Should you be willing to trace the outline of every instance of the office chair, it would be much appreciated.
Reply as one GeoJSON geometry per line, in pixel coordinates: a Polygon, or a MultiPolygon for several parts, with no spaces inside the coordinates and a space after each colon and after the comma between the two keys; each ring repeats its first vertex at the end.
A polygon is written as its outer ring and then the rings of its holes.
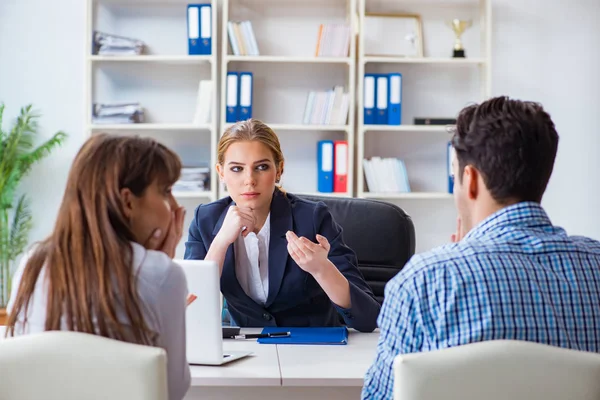
{"type": "Polygon", "coordinates": [[[64,331],[51,331],[0,340],[0,400],[18,399],[23,400],[105,400],[166,400],[168,396],[166,364],[166,354],[164,349],[133,344],[89,334],[64,331]]]}
{"type": "Polygon", "coordinates": [[[416,353],[397,356],[394,362],[394,400],[547,400],[600,400],[600,354],[572,350],[531,342],[507,340],[494,340],[460,346],[424,353],[416,353]]]}
{"type": "Polygon", "coordinates": [[[355,251],[358,259],[358,266],[368,284],[379,302],[383,304],[385,284],[399,272],[414,254],[415,250],[415,229],[411,218],[399,207],[393,204],[381,201],[366,199],[303,195],[298,197],[312,201],[321,201],[327,205],[334,219],[343,228],[343,239],[348,246],[355,251]]]}

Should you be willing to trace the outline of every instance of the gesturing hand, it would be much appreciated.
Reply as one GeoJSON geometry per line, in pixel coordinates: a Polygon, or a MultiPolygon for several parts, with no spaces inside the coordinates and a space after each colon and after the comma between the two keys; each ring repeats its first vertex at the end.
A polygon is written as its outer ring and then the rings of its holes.
{"type": "Polygon", "coordinates": [[[285,234],[288,241],[288,252],[292,258],[298,265],[302,269],[312,275],[318,274],[323,268],[326,268],[328,259],[328,253],[330,249],[330,245],[327,239],[321,235],[316,235],[317,244],[304,237],[298,237],[293,231],[289,231],[285,234]]]}
{"type": "Polygon", "coordinates": [[[182,238],[184,219],[186,211],[184,207],[179,207],[174,211],[172,213],[172,217],[167,232],[161,242],[162,232],[157,228],[143,246],[148,249],[162,251],[170,257],[174,259],[177,245],[182,238]]]}
{"type": "Polygon", "coordinates": [[[231,206],[227,213],[222,226],[217,235],[217,239],[228,245],[233,243],[241,233],[243,237],[247,236],[249,233],[254,231],[256,223],[256,219],[253,210],[236,206],[231,206]]]}
{"type": "Polygon", "coordinates": [[[463,238],[465,234],[462,228],[462,224],[461,219],[460,217],[457,217],[457,227],[456,232],[451,235],[451,242],[455,243],[459,242],[463,238]]]}

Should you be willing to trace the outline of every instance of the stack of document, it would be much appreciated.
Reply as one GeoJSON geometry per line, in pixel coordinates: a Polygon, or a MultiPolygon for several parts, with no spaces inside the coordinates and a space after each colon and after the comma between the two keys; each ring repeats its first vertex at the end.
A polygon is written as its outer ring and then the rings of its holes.
{"type": "Polygon", "coordinates": [[[102,55],[141,55],[145,46],[144,42],[136,39],[95,31],[93,32],[93,54],[102,55]]]}
{"type": "Polygon", "coordinates": [[[97,124],[121,124],[140,123],[144,122],[144,112],[139,103],[110,103],[110,104],[94,103],[92,113],[92,123],[97,124]]]}
{"type": "Polygon", "coordinates": [[[210,189],[210,168],[206,167],[183,167],[181,173],[180,179],[175,184],[172,191],[183,192],[206,191],[210,189]]]}
{"type": "Polygon", "coordinates": [[[345,125],[347,120],[349,107],[349,94],[344,92],[343,86],[337,86],[326,92],[317,92],[311,91],[308,95],[305,107],[303,119],[303,124],[324,125],[345,125]]]}
{"type": "Polygon", "coordinates": [[[406,168],[402,160],[395,158],[390,158],[372,157],[371,160],[364,159],[363,164],[364,172],[369,192],[380,193],[407,193],[411,191],[406,168]]]}
{"type": "Polygon", "coordinates": [[[347,57],[348,55],[351,36],[350,24],[321,24],[319,28],[315,56],[320,57],[347,57]]]}
{"type": "Polygon", "coordinates": [[[197,99],[196,105],[196,109],[193,122],[196,125],[201,125],[206,124],[211,122],[212,101],[213,97],[214,87],[212,80],[201,80],[199,84],[198,94],[197,99]]]}
{"type": "Polygon", "coordinates": [[[253,29],[250,21],[241,21],[239,22],[229,21],[227,27],[230,44],[234,55],[253,56],[259,56],[259,51],[253,29]]]}

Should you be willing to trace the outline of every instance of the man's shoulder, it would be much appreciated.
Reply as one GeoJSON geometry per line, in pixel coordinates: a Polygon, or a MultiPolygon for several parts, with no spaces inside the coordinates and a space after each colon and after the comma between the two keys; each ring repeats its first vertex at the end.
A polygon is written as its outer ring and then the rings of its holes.
{"type": "Polygon", "coordinates": [[[394,278],[398,283],[406,281],[422,281],[428,278],[435,279],[437,275],[442,274],[446,275],[451,274],[463,274],[478,268],[485,264],[482,262],[492,257],[493,259],[495,253],[499,254],[498,249],[490,244],[473,241],[469,242],[461,242],[445,244],[424,252],[416,254],[410,259],[401,272],[394,278]]]}

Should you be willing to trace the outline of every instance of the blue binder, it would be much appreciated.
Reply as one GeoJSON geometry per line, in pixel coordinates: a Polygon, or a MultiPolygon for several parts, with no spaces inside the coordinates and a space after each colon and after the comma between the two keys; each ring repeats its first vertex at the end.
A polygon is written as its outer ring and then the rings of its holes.
{"type": "Polygon", "coordinates": [[[239,74],[236,72],[227,72],[227,79],[226,106],[226,123],[236,123],[239,119],[239,74]]]}
{"type": "Polygon", "coordinates": [[[389,80],[387,75],[379,74],[376,77],[376,119],[375,123],[378,124],[387,125],[388,121],[388,82],[389,80]]]}
{"type": "Polygon", "coordinates": [[[448,193],[453,194],[454,183],[454,179],[452,167],[452,155],[454,150],[453,149],[451,142],[448,142],[447,153],[448,176],[448,193]]]}
{"type": "Polygon", "coordinates": [[[317,157],[317,169],[318,173],[317,180],[317,188],[318,192],[327,193],[332,193],[334,189],[334,143],[330,140],[322,140],[318,142],[317,157]]]}
{"type": "Polygon", "coordinates": [[[290,328],[274,327],[267,327],[263,329],[262,333],[284,332],[290,331],[290,337],[260,338],[257,341],[262,344],[291,344],[314,345],[346,345],[348,342],[348,331],[346,327],[317,327],[313,328],[307,327],[294,327],[290,328]]]}
{"type": "Polygon", "coordinates": [[[376,91],[376,78],[374,74],[365,74],[364,79],[364,97],[363,101],[364,105],[364,113],[363,122],[365,125],[372,124],[376,124],[375,113],[375,105],[377,92],[376,91]]]}
{"type": "Polygon", "coordinates": [[[189,4],[187,8],[188,47],[188,55],[208,55],[212,53],[212,23],[211,4],[189,4]]]}
{"type": "Polygon", "coordinates": [[[390,73],[388,76],[388,119],[387,121],[388,125],[401,125],[402,80],[402,75],[399,73],[390,73]]]}
{"type": "Polygon", "coordinates": [[[244,120],[252,118],[252,108],[253,86],[253,74],[250,72],[239,72],[239,98],[238,102],[239,106],[239,120],[244,120]]]}

